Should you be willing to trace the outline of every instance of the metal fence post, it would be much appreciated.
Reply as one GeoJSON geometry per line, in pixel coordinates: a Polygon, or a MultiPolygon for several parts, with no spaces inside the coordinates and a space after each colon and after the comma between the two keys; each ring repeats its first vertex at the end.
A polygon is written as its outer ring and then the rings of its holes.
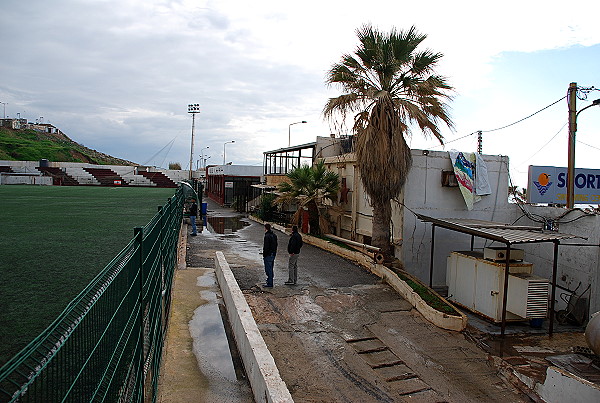
{"type": "Polygon", "coordinates": [[[139,325],[139,340],[137,348],[139,356],[140,356],[138,372],[139,376],[141,399],[143,402],[145,399],[145,385],[144,362],[145,361],[144,354],[144,300],[144,285],[143,266],[144,262],[143,239],[143,227],[135,227],[134,230],[135,241],[139,252],[138,266],[139,280],[139,293],[138,297],[139,307],[139,313],[138,317],[139,325]]]}

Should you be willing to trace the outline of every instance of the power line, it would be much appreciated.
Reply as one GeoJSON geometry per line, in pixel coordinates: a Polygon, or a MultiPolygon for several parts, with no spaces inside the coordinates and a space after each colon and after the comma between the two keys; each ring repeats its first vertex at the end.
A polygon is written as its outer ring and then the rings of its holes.
{"type": "Polygon", "coordinates": [[[597,150],[600,150],[600,148],[599,148],[595,146],[590,145],[579,140],[576,140],[576,142],[587,146],[593,148],[597,150]]]}
{"type": "MultiPolygon", "coordinates": [[[[565,96],[552,103],[537,111],[519,120],[504,126],[498,128],[487,130],[481,130],[482,133],[487,133],[496,131],[510,127],[519,123],[534,116],[539,113],[547,109],[565,99],[567,98],[566,94],[565,96]]],[[[429,148],[435,148],[446,145],[473,135],[480,131],[476,131],[471,133],[451,140],[431,147],[429,148]]]]}
{"type": "Polygon", "coordinates": [[[537,114],[567,98],[566,94],[565,96],[541,109],[526,117],[507,125],[497,128],[489,130],[483,130],[480,132],[485,132],[487,133],[497,131],[517,124],[523,121],[532,117],[537,114]]]}
{"type": "Polygon", "coordinates": [[[552,142],[557,135],[567,126],[568,122],[566,122],[559,130],[559,131],[555,134],[541,147],[533,154],[527,158],[520,164],[514,167],[514,169],[516,169],[520,167],[526,163],[532,158],[536,155],[551,142],[552,142]]]}
{"type": "Polygon", "coordinates": [[[445,142],[442,144],[435,145],[429,148],[433,148],[442,147],[453,142],[463,139],[477,133],[477,131],[471,133],[454,139],[449,141],[445,142]]]}

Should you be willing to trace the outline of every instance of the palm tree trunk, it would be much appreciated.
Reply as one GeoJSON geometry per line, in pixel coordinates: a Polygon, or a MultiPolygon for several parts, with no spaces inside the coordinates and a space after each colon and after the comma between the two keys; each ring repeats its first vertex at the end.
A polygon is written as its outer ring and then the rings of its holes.
{"type": "Polygon", "coordinates": [[[308,213],[309,211],[309,216],[310,234],[315,235],[320,235],[319,214],[318,206],[314,201],[310,201],[312,202],[307,203],[308,213]]]}
{"type": "Polygon", "coordinates": [[[377,200],[373,200],[373,214],[372,237],[372,246],[379,247],[386,261],[389,261],[392,256],[393,258],[393,250],[390,241],[391,204],[390,200],[382,202],[377,200]]]}

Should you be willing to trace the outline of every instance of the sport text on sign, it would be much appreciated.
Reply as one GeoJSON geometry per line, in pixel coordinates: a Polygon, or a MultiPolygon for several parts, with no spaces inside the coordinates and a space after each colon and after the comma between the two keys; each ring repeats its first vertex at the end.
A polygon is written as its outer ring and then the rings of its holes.
{"type": "MultiPolygon", "coordinates": [[[[567,182],[567,168],[563,167],[543,166],[529,166],[528,184],[527,191],[527,201],[531,203],[545,203],[566,204],[567,182]]],[[[574,186],[574,201],[578,204],[600,204],[600,170],[596,169],[586,169],[581,168],[575,169],[574,186]]]]}

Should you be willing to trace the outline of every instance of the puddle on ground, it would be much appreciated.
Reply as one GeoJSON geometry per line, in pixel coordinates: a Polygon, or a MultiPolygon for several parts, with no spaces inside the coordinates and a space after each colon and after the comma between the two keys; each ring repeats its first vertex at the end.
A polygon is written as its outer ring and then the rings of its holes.
{"type": "Polygon", "coordinates": [[[207,231],[214,234],[227,235],[232,235],[237,231],[251,224],[246,220],[242,220],[240,216],[230,217],[210,216],[206,216],[201,220],[202,228],[198,228],[199,232],[204,233],[207,231]]]}
{"type": "Polygon", "coordinates": [[[201,401],[223,402],[227,401],[238,402],[252,401],[252,395],[250,387],[241,370],[241,363],[234,363],[224,324],[224,318],[221,314],[220,299],[214,271],[208,271],[197,279],[197,284],[200,288],[200,296],[207,302],[195,309],[193,317],[189,324],[189,328],[193,341],[193,351],[197,359],[200,371],[208,379],[209,389],[201,401]]]}
{"type": "Polygon", "coordinates": [[[262,265],[262,246],[246,239],[235,233],[253,224],[247,218],[239,216],[229,217],[214,216],[216,217],[206,216],[198,224],[198,234],[205,237],[216,238],[228,243],[232,250],[241,257],[254,261],[262,265]]]}

